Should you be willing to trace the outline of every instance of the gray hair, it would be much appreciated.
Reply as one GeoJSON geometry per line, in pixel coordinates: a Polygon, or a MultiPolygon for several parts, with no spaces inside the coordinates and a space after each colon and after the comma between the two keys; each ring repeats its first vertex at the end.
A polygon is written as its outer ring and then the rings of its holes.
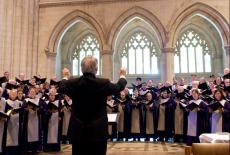
{"type": "Polygon", "coordinates": [[[83,74],[85,73],[89,73],[96,74],[98,70],[98,62],[97,58],[94,57],[90,55],[89,55],[85,57],[84,57],[82,61],[81,62],[81,70],[83,74]]]}

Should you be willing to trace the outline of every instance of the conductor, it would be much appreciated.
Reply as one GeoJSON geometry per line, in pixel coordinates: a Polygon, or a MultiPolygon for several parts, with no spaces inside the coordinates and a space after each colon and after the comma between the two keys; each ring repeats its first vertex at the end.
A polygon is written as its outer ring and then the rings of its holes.
{"type": "Polygon", "coordinates": [[[126,70],[121,68],[120,73],[120,78],[116,84],[112,83],[107,79],[99,78],[95,77],[98,70],[98,61],[95,57],[91,56],[86,56],[81,63],[81,70],[83,75],[78,78],[69,79],[69,70],[65,68],[63,71],[63,79],[60,85],[60,92],[67,95],[72,98],[73,102],[72,107],[72,114],[71,119],[70,134],[72,145],[72,155],[89,155],[93,154],[98,155],[106,155],[107,146],[107,142],[108,122],[106,108],[106,102],[107,96],[118,93],[124,89],[127,83],[125,76],[126,76],[126,70]]]}

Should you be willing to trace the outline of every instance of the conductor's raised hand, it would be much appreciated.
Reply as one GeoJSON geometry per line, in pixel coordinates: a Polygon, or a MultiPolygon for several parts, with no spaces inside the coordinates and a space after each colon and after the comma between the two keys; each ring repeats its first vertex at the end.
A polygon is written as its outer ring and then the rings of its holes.
{"type": "Polygon", "coordinates": [[[119,73],[120,77],[126,77],[127,72],[125,68],[121,68],[119,73]]]}

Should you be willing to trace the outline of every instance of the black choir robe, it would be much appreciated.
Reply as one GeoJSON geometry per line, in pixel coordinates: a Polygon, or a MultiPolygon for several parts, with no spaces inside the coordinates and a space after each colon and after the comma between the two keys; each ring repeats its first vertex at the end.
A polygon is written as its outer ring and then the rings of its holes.
{"type": "MultiPolygon", "coordinates": [[[[225,111],[221,112],[218,110],[212,112],[211,116],[210,120],[211,118],[211,133],[224,132],[230,132],[230,102],[229,102],[225,100],[221,100],[220,102],[222,105],[224,110],[225,111]]],[[[214,100],[211,104],[214,102],[215,102],[214,100]]]]}
{"type": "MultiPolygon", "coordinates": [[[[19,155],[22,154],[22,136],[22,119],[23,121],[22,113],[22,109],[21,109],[15,114],[11,114],[10,117],[6,123],[6,127],[4,131],[4,133],[6,137],[6,149],[5,154],[7,155],[11,155],[15,154],[19,155]]],[[[6,100],[6,101],[5,113],[14,108],[18,108],[21,107],[22,104],[23,103],[17,100],[12,101],[11,99],[6,100]]]]}
{"type": "Polygon", "coordinates": [[[62,109],[61,109],[63,113],[62,129],[62,136],[61,140],[63,144],[68,144],[66,143],[70,142],[70,139],[68,131],[69,131],[70,123],[71,113],[72,109],[71,111],[72,100],[70,99],[69,101],[63,100],[61,102],[62,109]]]}
{"type": "Polygon", "coordinates": [[[203,133],[207,132],[207,121],[208,123],[207,116],[208,112],[207,111],[207,105],[203,100],[199,99],[197,100],[190,100],[189,103],[190,105],[193,102],[197,104],[200,110],[196,112],[197,111],[189,111],[188,113],[187,120],[188,118],[187,133],[187,145],[191,145],[194,142],[199,142],[199,136],[203,133]]]}
{"type": "Polygon", "coordinates": [[[58,107],[58,109],[57,111],[52,113],[49,109],[46,109],[45,115],[44,118],[45,119],[44,126],[44,133],[43,150],[46,152],[60,151],[61,149],[61,139],[62,119],[63,114],[61,111],[60,106],[61,108],[61,102],[58,100],[56,100],[52,103],[48,103],[51,101],[48,101],[44,102],[48,105],[49,104],[53,104],[53,103],[58,107]]]}
{"type": "Polygon", "coordinates": [[[158,108],[157,102],[156,102],[152,100],[153,101],[146,101],[143,106],[144,116],[144,125],[145,131],[144,131],[147,137],[151,135],[152,137],[157,131],[156,132],[157,127],[156,129],[157,123],[156,125],[157,119],[157,106],[158,108]]]}
{"type": "Polygon", "coordinates": [[[164,137],[167,138],[172,137],[172,133],[174,128],[174,108],[173,110],[174,101],[172,97],[164,99],[162,98],[159,99],[158,114],[158,123],[157,130],[159,134],[161,139],[164,137]]]}
{"type": "Polygon", "coordinates": [[[141,134],[145,133],[144,132],[143,115],[143,104],[140,96],[136,98],[132,98],[130,103],[131,111],[131,134],[132,134],[134,138],[140,138],[141,134]]]}
{"type": "Polygon", "coordinates": [[[27,98],[23,101],[23,105],[22,105],[24,109],[23,114],[23,129],[22,133],[23,137],[23,142],[25,151],[27,151],[36,152],[41,150],[41,130],[42,132],[41,127],[41,103],[40,98],[30,99],[32,98],[27,98]],[[27,104],[29,101],[34,103],[34,104],[38,106],[34,109],[27,109],[27,104]]]}
{"type": "MultiPolygon", "coordinates": [[[[187,132],[187,117],[185,109],[179,102],[182,102],[178,100],[174,100],[173,109],[174,111],[173,112],[174,120],[173,131],[176,143],[177,142],[181,142],[181,140],[185,141],[185,138],[184,138],[187,132]]],[[[184,102],[186,102],[185,100],[184,102]]]]}
{"type": "MultiPolygon", "coordinates": [[[[0,119],[0,155],[2,155],[4,153],[6,137],[4,137],[5,123],[7,120],[8,119],[3,119],[2,117],[2,121],[0,117],[0,119]]],[[[2,97],[0,97],[0,112],[4,112],[5,110],[6,102],[4,98],[2,97]]]]}
{"type": "Polygon", "coordinates": [[[130,113],[130,100],[128,99],[123,100],[117,99],[116,101],[118,105],[118,111],[119,115],[118,122],[118,139],[121,140],[121,138],[128,138],[130,133],[131,120],[130,113]]]}

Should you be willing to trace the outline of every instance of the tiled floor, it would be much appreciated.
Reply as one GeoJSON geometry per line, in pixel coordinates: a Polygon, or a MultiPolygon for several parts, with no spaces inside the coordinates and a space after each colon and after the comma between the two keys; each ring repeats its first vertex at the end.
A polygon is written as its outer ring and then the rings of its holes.
{"type": "MultiPolygon", "coordinates": [[[[153,143],[135,142],[110,142],[112,143],[108,143],[108,147],[107,155],[150,155],[184,155],[184,144],[172,143],[153,143]]],[[[62,151],[57,153],[40,153],[37,155],[48,155],[52,154],[59,155],[71,155],[71,145],[63,145],[62,147],[62,151]]]]}

